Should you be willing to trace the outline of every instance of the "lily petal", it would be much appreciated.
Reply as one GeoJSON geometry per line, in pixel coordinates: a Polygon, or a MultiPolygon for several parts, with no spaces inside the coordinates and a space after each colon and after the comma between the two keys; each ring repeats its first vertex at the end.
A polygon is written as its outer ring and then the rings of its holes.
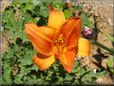
{"type": "Polygon", "coordinates": [[[78,47],[78,51],[77,55],[80,56],[89,56],[90,55],[90,51],[91,47],[90,49],[91,45],[90,41],[84,38],[80,38],[79,40],[78,47]]]}
{"type": "Polygon", "coordinates": [[[80,36],[81,28],[81,19],[79,18],[72,18],[70,19],[66,22],[62,28],[62,31],[59,32],[62,32],[66,40],[68,48],[71,48],[76,47],[78,41],[80,36]]]}
{"type": "Polygon", "coordinates": [[[62,54],[64,55],[60,55],[62,56],[58,58],[67,72],[70,73],[73,67],[74,61],[76,54],[76,53],[75,49],[70,50],[70,51],[66,49],[64,53],[62,54]]]}
{"type": "Polygon", "coordinates": [[[54,54],[48,57],[43,55],[39,53],[38,54],[34,56],[32,60],[33,60],[34,63],[38,66],[41,71],[48,69],[55,61],[55,57],[54,54]]]}
{"type": "Polygon", "coordinates": [[[50,13],[48,21],[48,26],[55,28],[56,28],[56,30],[61,28],[62,26],[66,21],[64,15],[62,11],[58,11],[52,10],[50,13]]]}
{"type": "Polygon", "coordinates": [[[54,35],[55,32],[52,28],[48,27],[39,27],[36,25],[32,23],[27,23],[29,24],[25,24],[25,32],[33,45],[36,50],[42,54],[47,55],[51,55],[52,53],[52,41],[54,38],[55,33],[54,35]]]}

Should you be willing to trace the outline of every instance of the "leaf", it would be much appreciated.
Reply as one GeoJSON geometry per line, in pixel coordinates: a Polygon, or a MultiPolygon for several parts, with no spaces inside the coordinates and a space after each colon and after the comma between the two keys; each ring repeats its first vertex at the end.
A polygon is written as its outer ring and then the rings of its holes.
{"type": "Polygon", "coordinates": [[[38,6],[39,4],[39,6],[44,5],[46,7],[48,7],[51,3],[52,5],[53,0],[39,0],[36,2],[39,2],[38,6]]]}
{"type": "Polygon", "coordinates": [[[35,6],[41,3],[41,0],[32,0],[32,1],[35,6]]]}
{"type": "Polygon", "coordinates": [[[113,42],[114,42],[114,36],[110,35],[111,34],[106,34],[107,37],[113,42]]]}
{"type": "Polygon", "coordinates": [[[9,64],[8,63],[4,63],[3,68],[3,79],[6,83],[11,84],[12,80],[11,79],[11,68],[9,64]]]}
{"type": "Polygon", "coordinates": [[[31,68],[31,70],[39,71],[38,70],[39,68],[35,65],[34,64],[31,68]]]}
{"type": "Polygon", "coordinates": [[[20,61],[20,65],[27,66],[25,65],[30,65],[34,62],[32,62],[32,57],[26,54],[26,57],[21,58],[19,61],[20,61]]]}
{"type": "Polygon", "coordinates": [[[15,83],[18,83],[19,84],[23,82],[22,79],[24,75],[24,73],[18,73],[20,74],[16,75],[15,80],[14,79],[15,83]]]}
{"type": "Polygon", "coordinates": [[[114,73],[114,57],[113,56],[109,56],[108,61],[108,66],[111,72],[114,73]]]}
{"type": "Polygon", "coordinates": [[[72,11],[67,9],[68,10],[64,10],[65,19],[66,18],[70,18],[72,15],[72,11]]]}
{"type": "Polygon", "coordinates": [[[81,4],[75,5],[75,9],[77,10],[81,10],[83,7],[84,3],[79,3],[81,4]]]}
{"type": "Polygon", "coordinates": [[[85,69],[84,68],[80,68],[79,72],[80,76],[84,74],[85,73],[86,73],[85,69]]]}
{"type": "Polygon", "coordinates": [[[19,59],[20,64],[18,65],[23,66],[24,66],[33,64],[32,59],[33,56],[35,52],[36,51],[32,50],[25,49],[25,52],[23,54],[25,55],[19,59]]]}
{"type": "Polygon", "coordinates": [[[62,1],[60,0],[55,0],[52,5],[54,8],[55,6],[55,10],[56,9],[62,10],[63,9],[63,5],[64,5],[62,1]]]}
{"type": "MultiPolygon", "coordinates": [[[[15,15],[12,11],[12,14],[9,19],[9,20],[11,24],[14,29],[17,29],[16,22],[15,15]]],[[[11,29],[11,28],[10,27],[10,29],[11,29]]]]}
{"type": "Polygon", "coordinates": [[[30,4],[26,4],[26,7],[23,9],[28,10],[32,10],[34,6],[33,5],[31,2],[30,4]]]}
{"type": "Polygon", "coordinates": [[[78,60],[77,59],[74,63],[74,67],[76,67],[77,68],[79,64],[78,60]]]}
{"type": "Polygon", "coordinates": [[[19,61],[21,62],[20,65],[26,66],[27,65],[31,65],[32,63],[32,59],[30,60],[26,58],[24,58],[19,61]]]}
{"type": "Polygon", "coordinates": [[[59,84],[62,80],[63,82],[63,78],[59,76],[55,76],[57,77],[57,81],[59,84]]]}
{"type": "Polygon", "coordinates": [[[46,77],[45,79],[48,81],[52,80],[51,79],[51,77],[46,77]]]}
{"type": "Polygon", "coordinates": [[[84,28],[86,26],[91,28],[91,29],[95,28],[94,23],[91,21],[89,21],[88,16],[89,15],[85,13],[81,13],[81,15],[80,15],[82,18],[82,28],[84,28]]]}
{"type": "Polygon", "coordinates": [[[45,18],[47,18],[49,14],[48,8],[43,5],[40,7],[40,9],[38,13],[39,15],[45,18]]]}
{"type": "Polygon", "coordinates": [[[17,29],[16,24],[15,15],[12,9],[8,9],[10,10],[5,11],[2,19],[3,20],[3,24],[6,24],[4,25],[6,29],[12,29],[12,31],[15,31],[17,29]]]}
{"type": "Polygon", "coordinates": [[[77,70],[79,63],[77,59],[74,63],[74,66],[72,70],[72,73],[76,73],[77,71],[77,70]]]}
{"type": "Polygon", "coordinates": [[[69,74],[67,74],[69,73],[65,74],[65,78],[67,82],[68,81],[72,80],[73,77],[69,74]]]}

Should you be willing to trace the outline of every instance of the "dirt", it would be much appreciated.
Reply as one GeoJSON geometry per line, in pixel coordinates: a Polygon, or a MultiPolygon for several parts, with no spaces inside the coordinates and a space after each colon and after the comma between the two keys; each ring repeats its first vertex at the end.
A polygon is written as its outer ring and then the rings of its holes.
{"type": "MultiPolygon", "coordinates": [[[[95,18],[96,19],[90,18],[93,22],[97,23],[96,24],[96,28],[103,32],[104,33],[114,35],[113,24],[114,23],[113,20],[114,22],[113,15],[113,0],[109,0],[109,2],[108,2],[105,0],[101,0],[98,2],[94,2],[97,0],[87,0],[84,2],[88,5],[84,7],[86,8],[83,8],[84,11],[87,12],[91,13],[95,18]],[[99,3],[101,4],[96,4],[95,6],[95,3],[99,3]]],[[[94,71],[96,68],[96,70],[100,68],[98,67],[102,67],[103,69],[107,69],[108,58],[109,54],[108,56],[107,52],[100,48],[94,45],[92,45],[90,60],[90,63],[88,65],[90,69],[94,71]]],[[[100,33],[98,33],[97,38],[96,38],[98,42],[110,48],[113,48],[114,47],[112,43],[104,34],[100,33]]],[[[100,77],[95,81],[99,84],[112,84],[113,82],[111,77],[109,76],[105,76],[107,77],[100,77]]]]}

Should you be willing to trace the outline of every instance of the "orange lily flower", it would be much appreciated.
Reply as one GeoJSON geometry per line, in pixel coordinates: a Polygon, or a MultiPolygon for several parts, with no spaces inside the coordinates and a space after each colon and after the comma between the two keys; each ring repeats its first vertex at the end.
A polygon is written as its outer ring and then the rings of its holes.
{"type": "MultiPolygon", "coordinates": [[[[25,32],[30,40],[33,46],[39,53],[38,53],[33,57],[33,61],[42,71],[45,70],[51,66],[55,61],[55,59],[59,59],[59,61],[60,61],[67,72],[70,73],[72,69],[74,62],[75,57],[77,54],[83,56],[81,55],[86,56],[90,54],[88,54],[90,50],[90,49],[86,47],[84,47],[85,48],[87,49],[87,53],[86,50],[84,52],[83,50],[84,42],[83,38],[80,38],[81,25],[81,21],[80,17],[76,18],[71,18],[67,20],[66,20],[62,11],[58,10],[59,11],[51,10],[48,21],[48,26],[37,26],[37,25],[33,23],[29,23],[25,24],[25,32]],[[78,42],[80,42],[81,44],[82,45],[78,45],[78,42]],[[78,47],[82,46],[82,49],[78,48],[78,47]],[[83,42],[83,44],[80,39],[80,41],[79,41],[79,37],[83,42]],[[81,50],[81,54],[78,50],[78,49],[81,50]]],[[[90,42],[85,39],[87,43],[86,44],[90,45],[90,42]]]]}

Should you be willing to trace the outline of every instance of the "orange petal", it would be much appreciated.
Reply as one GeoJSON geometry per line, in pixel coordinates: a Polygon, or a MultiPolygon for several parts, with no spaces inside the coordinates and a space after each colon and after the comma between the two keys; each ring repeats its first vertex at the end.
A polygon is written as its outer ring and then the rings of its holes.
{"type": "Polygon", "coordinates": [[[77,47],[76,46],[80,36],[81,28],[81,19],[79,18],[72,18],[70,19],[66,22],[62,28],[62,31],[59,32],[62,32],[67,42],[68,49],[69,48],[77,47]]]}
{"type": "Polygon", "coordinates": [[[53,48],[52,42],[54,38],[55,31],[51,28],[47,27],[39,27],[36,25],[32,23],[27,23],[29,24],[25,24],[25,32],[33,45],[36,50],[45,55],[51,55],[52,51],[52,46],[53,48]]]}
{"type": "Polygon", "coordinates": [[[56,30],[61,28],[62,26],[65,22],[66,21],[64,15],[62,11],[58,11],[52,10],[50,13],[48,21],[48,26],[55,28],[56,28],[56,30]]]}
{"type": "Polygon", "coordinates": [[[58,58],[67,72],[70,73],[73,67],[74,61],[76,54],[76,53],[75,49],[70,50],[70,51],[66,49],[62,55],[61,54],[59,58],[58,56],[58,58]]]}
{"type": "Polygon", "coordinates": [[[41,71],[48,69],[55,61],[55,57],[54,54],[48,57],[38,53],[38,54],[34,56],[32,60],[33,60],[34,63],[38,66],[41,71]]]}
{"type": "Polygon", "coordinates": [[[91,45],[90,41],[84,38],[80,38],[79,40],[78,47],[78,51],[77,55],[80,56],[89,56],[90,55],[90,51],[91,45]]]}

